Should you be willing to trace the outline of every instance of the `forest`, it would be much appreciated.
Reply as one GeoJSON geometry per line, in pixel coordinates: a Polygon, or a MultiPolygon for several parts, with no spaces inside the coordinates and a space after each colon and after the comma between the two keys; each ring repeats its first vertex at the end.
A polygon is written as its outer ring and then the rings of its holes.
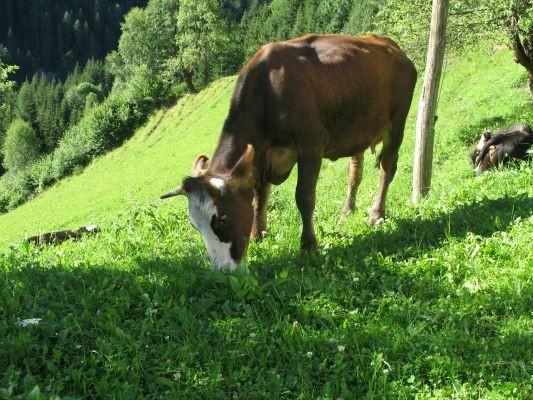
{"type": "Polygon", "coordinates": [[[67,2],[55,0],[3,0],[0,18],[0,57],[6,64],[17,65],[21,68],[15,76],[19,82],[27,78],[31,79],[35,72],[49,78],[64,77],[75,68],[76,64],[83,65],[90,59],[103,59],[109,51],[114,50],[121,32],[120,25],[126,13],[133,7],[145,7],[147,0],[121,0],[109,2],[100,0],[76,0],[67,2]]]}

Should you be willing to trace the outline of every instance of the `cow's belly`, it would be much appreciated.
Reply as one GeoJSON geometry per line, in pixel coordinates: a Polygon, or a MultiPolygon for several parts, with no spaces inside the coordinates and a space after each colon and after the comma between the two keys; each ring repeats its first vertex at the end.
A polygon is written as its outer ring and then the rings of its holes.
{"type": "Polygon", "coordinates": [[[381,142],[388,128],[377,124],[373,125],[363,124],[354,124],[338,130],[332,130],[324,152],[324,157],[333,160],[345,157],[352,157],[369,148],[374,151],[375,146],[381,142]]]}

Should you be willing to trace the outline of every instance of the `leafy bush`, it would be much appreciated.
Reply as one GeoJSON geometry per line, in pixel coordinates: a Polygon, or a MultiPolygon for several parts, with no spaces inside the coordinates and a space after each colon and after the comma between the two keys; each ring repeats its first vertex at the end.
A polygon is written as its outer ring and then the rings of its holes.
{"type": "Polygon", "coordinates": [[[86,96],[85,100],[84,113],[86,113],[92,109],[97,103],[98,105],[98,98],[97,94],[91,92],[86,96]]]}
{"type": "Polygon", "coordinates": [[[93,103],[96,103],[103,98],[103,92],[101,87],[88,82],[82,82],[71,89],[65,94],[64,105],[70,111],[69,122],[72,124],[76,124],[82,117],[87,105],[87,100],[91,95],[93,103]]]}
{"type": "Polygon", "coordinates": [[[43,190],[55,182],[72,173],[78,168],[87,164],[95,157],[119,145],[133,134],[136,129],[144,122],[154,108],[167,100],[170,94],[169,89],[157,75],[152,74],[145,68],[139,68],[125,89],[114,92],[100,104],[95,106],[83,116],[79,123],[68,129],[58,147],[51,153],[43,157],[28,168],[8,174],[0,179],[0,212],[4,212],[20,204],[33,195],[43,190]]]}
{"type": "Polygon", "coordinates": [[[9,79],[9,75],[17,71],[19,67],[15,66],[11,66],[5,65],[0,59],[0,110],[6,106],[3,100],[4,95],[14,86],[14,82],[9,79]]]}
{"type": "MultiPolygon", "coordinates": [[[[122,33],[118,46],[118,51],[110,53],[107,57],[106,62],[115,77],[115,84],[128,82],[134,70],[140,66],[146,66],[152,73],[160,74],[166,71],[165,63],[168,59],[173,57],[179,52],[175,38],[177,29],[177,18],[180,2],[176,0],[151,0],[145,9],[133,9],[127,14],[121,27],[122,33]]],[[[173,80],[178,76],[169,77],[173,80]]]]}
{"type": "Polygon", "coordinates": [[[7,131],[5,141],[2,148],[2,152],[4,157],[4,164],[7,169],[12,171],[22,169],[36,160],[39,154],[40,145],[39,140],[31,126],[26,122],[22,120],[16,120],[12,122],[7,131]]]}

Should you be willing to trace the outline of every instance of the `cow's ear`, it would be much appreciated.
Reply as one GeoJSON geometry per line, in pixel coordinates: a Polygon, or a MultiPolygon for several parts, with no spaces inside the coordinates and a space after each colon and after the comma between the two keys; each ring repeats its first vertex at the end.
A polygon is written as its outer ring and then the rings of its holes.
{"type": "Polygon", "coordinates": [[[492,132],[488,131],[487,131],[483,133],[483,136],[485,140],[490,140],[492,136],[492,132]]]}
{"type": "Polygon", "coordinates": [[[255,151],[252,145],[248,144],[246,149],[230,173],[230,178],[232,183],[238,187],[251,187],[253,184],[253,180],[254,168],[253,163],[255,151]]]}
{"type": "Polygon", "coordinates": [[[192,176],[195,177],[199,176],[204,174],[207,169],[209,165],[209,159],[208,157],[204,155],[199,155],[201,156],[198,156],[192,168],[192,176]]]}

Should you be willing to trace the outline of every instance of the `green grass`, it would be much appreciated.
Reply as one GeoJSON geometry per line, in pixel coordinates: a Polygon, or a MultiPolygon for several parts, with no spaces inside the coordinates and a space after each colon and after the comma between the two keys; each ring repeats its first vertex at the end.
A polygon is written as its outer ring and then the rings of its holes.
{"type": "Polygon", "coordinates": [[[251,246],[247,262],[233,274],[210,271],[201,237],[188,225],[185,199],[161,202],[154,199],[185,176],[198,153],[211,152],[227,109],[234,78],[223,79],[195,97],[188,97],[167,113],[161,111],[123,147],[95,161],[82,174],[67,179],[26,204],[0,218],[0,239],[18,244],[25,234],[97,222],[104,228],[97,236],[42,249],[20,244],[0,255],[0,398],[23,397],[33,391],[31,398],[222,399],[385,399],[529,399],[533,390],[533,253],[533,191],[531,162],[474,177],[467,153],[483,129],[531,121],[532,106],[521,68],[515,65],[509,52],[467,54],[450,64],[444,79],[439,106],[432,194],[417,207],[410,205],[414,115],[410,116],[398,172],[389,194],[388,219],[375,230],[363,222],[378,185],[373,156],[367,155],[365,175],[358,200],[360,208],[344,225],[337,224],[346,184],[346,161],[323,163],[315,221],[321,250],[318,255],[298,254],[300,219],[294,201],[294,176],[275,190],[269,206],[270,236],[251,246]],[[42,318],[39,325],[23,327],[16,323],[24,318],[42,318]]]}
{"type": "Polygon", "coordinates": [[[225,117],[233,84],[235,78],[226,78],[218,81],[207,90],[195,96],[186,97],[176,106],[166,113],[162,110],[156,113],[143,128],[139,130],[133,138],[120,148],[98,159],[85,169],[82,174],[65,179],[33,200],[4,215],[0,215],[0,241],[5,244],[19,241],[25,237],[52,230],[104,222],[121,211],[155,199],[166,190],[176,185],[189,170],[198,152],[210,153],[213,149],[221,125],[225,117]]]}

